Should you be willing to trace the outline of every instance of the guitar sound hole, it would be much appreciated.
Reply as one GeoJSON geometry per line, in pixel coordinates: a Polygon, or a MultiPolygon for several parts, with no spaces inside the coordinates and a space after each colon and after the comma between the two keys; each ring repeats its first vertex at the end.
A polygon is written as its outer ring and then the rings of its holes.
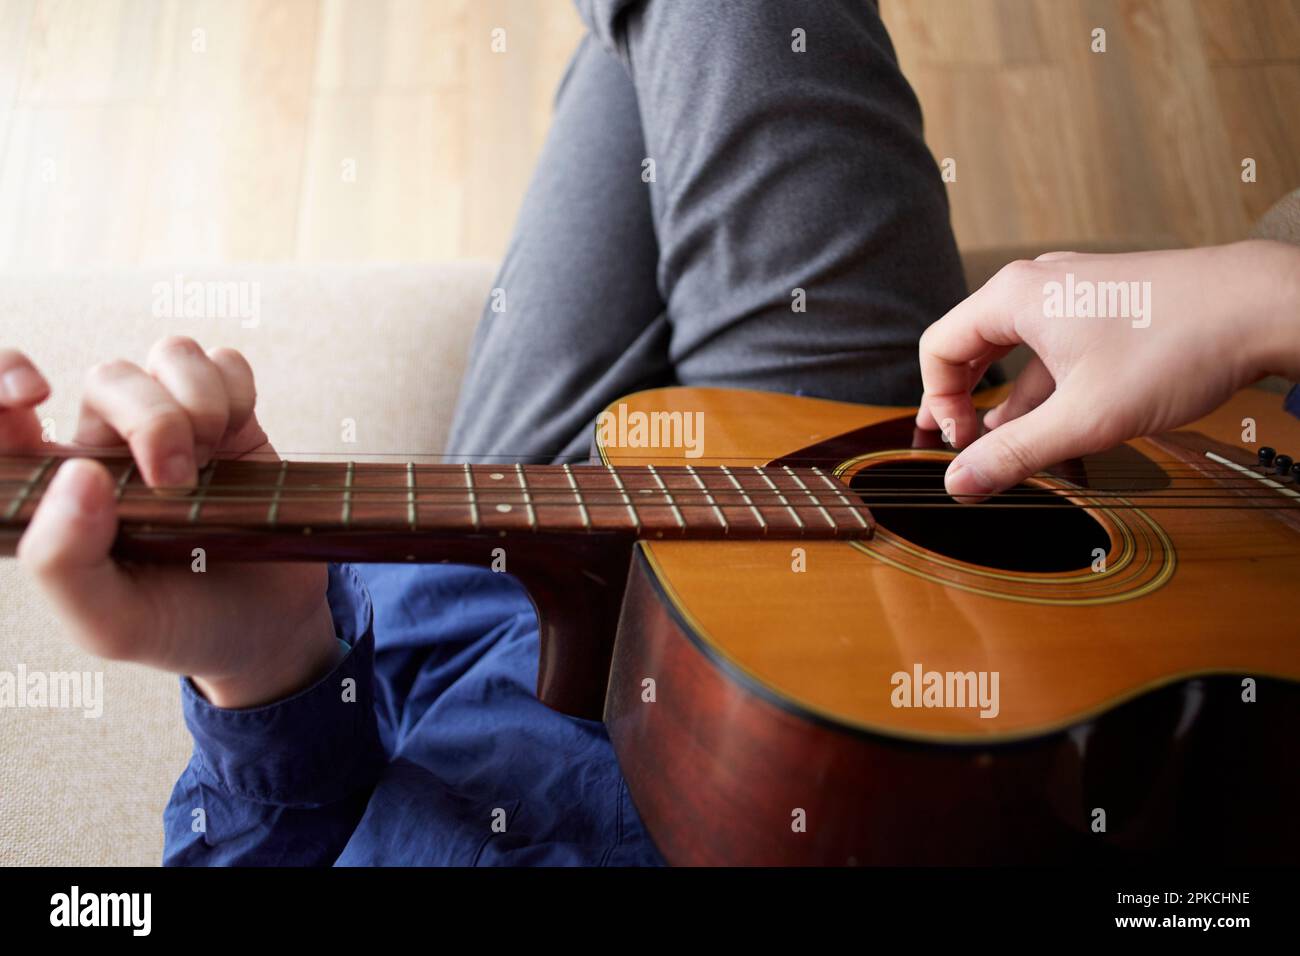
{"type": "Polygon", "coordinates": [[[871,509],[878,525],[898,536],[937,553],[969,563],[1015,572],[1063,572],[1090,568],[1097,548],[1108,554],[1111,543],[1105,528],[1084,509],[1044,489],[1021,484],[980,504],[960,505],[945,493],[943,481],[947,461],[901,460],[870,466],[854,476],[849,485],[871,509]]]}

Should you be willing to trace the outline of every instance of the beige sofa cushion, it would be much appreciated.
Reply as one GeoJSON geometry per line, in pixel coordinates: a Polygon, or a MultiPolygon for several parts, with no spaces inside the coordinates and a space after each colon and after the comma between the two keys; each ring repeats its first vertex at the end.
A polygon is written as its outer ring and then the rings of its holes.
{"type": "MultiPolygon", "coordinates": [[[[95,361],[120,356],[142,361],[152,341],[173,332],[192,336],[205,346],[228,345],[243,350],[258,373],[259,404],[266,429],[283,452],[314,452],[346,457],[383,453],[410,455],[442,451],[472,331],[488,292],[494,267],[488,262],[409,266],[183,268],[74,275],[0,276],[0,345],[23,349],[40,365],[55,391],[41,411],[63,440],[74,432],[81,376],[95,361]],[[233,318],[157,317],[178,274],[183,283],[243,282],[245,310],[226,309],[233,318]],[[344,442],[344,419],[355,423],[355,442],[344,442]]],[[[189,738],[181,722],[176,678],[135,666],[101,662],[73,648],[12,560],[0,560],[0,672],[103,672],[103,714],[91,720],[77,710],[0,708],[0,864],[152,864],[161,860],[161,813],[173,783],[189,756],[189,738]]]]}

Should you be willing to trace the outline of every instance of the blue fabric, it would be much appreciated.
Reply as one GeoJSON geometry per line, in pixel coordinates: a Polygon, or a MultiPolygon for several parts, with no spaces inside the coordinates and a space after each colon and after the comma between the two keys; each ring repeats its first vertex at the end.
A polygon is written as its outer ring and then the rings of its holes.
{"type": "Polygon", "coordinates": [[[535,699],[538,638],[532,603],[514,579],[482,569],[454,566],[331,566],[329,598],[338,635],[351,648],[331,674],[298,695],[264,707],[228,711],[209,704],[187,679],[182,682],[183,711],[196,748],[165,809],[165,863],[172,865],[464,865],[497,864],[628,865],[662,863],[632,805],[602,724],[559,715],[535,699]]]}

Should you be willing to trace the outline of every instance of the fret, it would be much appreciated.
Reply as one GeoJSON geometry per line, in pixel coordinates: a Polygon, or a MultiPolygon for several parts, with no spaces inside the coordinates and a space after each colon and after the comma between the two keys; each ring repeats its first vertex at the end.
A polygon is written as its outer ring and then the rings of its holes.
{"type": "MultiPolygon", "coordinates": [[[[482,484],[484,475],[467,462],[442,465],[413,465],[401,489],[406,527],[414,531],[482,532],[485,524],[491,525],[490,519],[482,510],[490,506],[491,497],[486,502],[480,493],[489,494],[482,484]]],[[[390,503],[387,523],[399,521],[390,503]]],[[[381,508],[385,500],[380,496],[376,506],[381,508]]]]}
{"type": "Polygon", "coordinates": [[[869,523],[862,516],[859,507],[852,504],[845,496],[840,485],[823,473],[819,467],[813,467],[812,471],[831,488],[844,506],[850,510],[859,523],[861,527],[866,528],[870,527],[869,523]]]}
{"type": "Polygon", "coordinates": [[[36,469],[23,487],[19,491],[9,506],[5,515],[5,520],[13,520],[21,510],[22,506],[28,499],[49,470],[55,460],[55,456],[47,456],[36,469]]]}
{"type": "Polygon", "coordinates": [[[530,528],[535,531],[537,530],[537,523],[536,514],[528,488],[522,464],[516,463],[516,472],[519,482],[528,516],[530,528]]]}
{"type": "Polygon", "coordinates": [[[134,459],[128,459],[127,466],[117,480],[115,488],[115,496],[116,500],[120,501],[124,493],[127,484],[137,468],[134,459]]]}
{"type": "Polygon", "coordinates": [[[474,484],[473,473],[467,461],[463,466],[470,509],[471,522],[475,531],[481,530],[481,522],[476,490],[474,484]]]}
{"type": "Polygon", "coordinates": [[[267,514],[266,524],[273,527],[277,524],[280,503],[289,465],[289,461],[283,460],[280,465],[267,514]]]}
{"type": "Polygon", "coordinates": [[[188,522],[194,525],[198,520],[200,511],[204,503],[205,497],[218,463],[217,459],[213,458],[203,470],[200,476],[197,495],[189,511],[188,522]]]}
{"type": "Polygon", "coordinates": [[[641,522],[631,498],[628,493],[619,474],[615,468],[609,466],[608,470],[615,484],[618,491],[620,492],[636,531],[640,533],[641,527],[641,522]]]}
{"type": "Polygon", "coordinates": [[[828,524],[832,528],[837,528],[838,525],[820,501],[807,486],[803,480],[799,478],[789,466],[784,466],[784,470],[789,476],[807,496],[825,518],[828,524]]]}
{"type": "Polygon", "coordinates": [[[407,461],[405,470],[406,480],[406,495],[407,523],[410,530],[414,531],[418,530],[418,515],[416,505],[416,492],[415,467],[413,462],[407,461]]]}
{"type": "Polygon", "coordinates": [[[583,498],[569,464],[565,463],[562,467],[565,474],[572,489],[580,515],[584,530],[591,530],[591,524],[590,517],[583,498]]]}
{"type": "Polygon", "coordinates": [[[754,466],[754,470],[756,471],[776,494],[777,498],[781,503],[790,513],[795,520],[797,527],[802,531],[806,525],[778,487],[760,466],[754,466]]]}
{"type": "Polygon", "coordinates": [[[646,466],[650,474],[662,490],[665,497],[677,522],[679,527],[686,528],[686,523],[678,506],[666,485],[652,463],[646,466]]]}
{"type": "Polygon", "coordinates": [[[638,526],[634,510],[630,509],[625,487],[620,489],[619,478],[610,467],[602,465],[590,466],[576,466],[571,469],[573,484],[566,495],[576,493],[582,499],[592,530],[636,530],[638,526]]]}
{"type": "Polygon", "coordinates": [[[346,468],[341,517],[341,522],[344,528],[350,527],[352,513],[352,491],[355,472],[355,462],[349,461],[346,468]]]}
{"type": "Polygon", "coordinates": [[[691,465],[684,466],[686,470],[696,482],[704,493],[707,502],[713,509],[719,521],[725,535],[729,533],[729,526],[722,512],[711,493],[698,474],[691,465]]]}
{"type": "Polygon", "coordinates": [[[740,483],[726,465],[719,465],[720,469],[724,475],[728,478],[738,491],[743,501],[750,509],[759,523],[762,531],[766,536],[768,525],[761,512],[755,505],[751,498],[740,483]]]}

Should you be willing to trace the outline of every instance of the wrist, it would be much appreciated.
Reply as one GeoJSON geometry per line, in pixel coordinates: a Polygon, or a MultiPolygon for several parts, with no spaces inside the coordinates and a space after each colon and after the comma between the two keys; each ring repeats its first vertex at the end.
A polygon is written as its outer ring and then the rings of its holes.
{"type": "Polygon", "coordinates": [[[345,649],[337,637],[329,605],[322,600],[313,613],[290,633],[277,637],[278,652],[270,659],[260,661],[250,673],[217,678],[191,677],[192,683],[212,705],[226,709],[242,709],[260,706],[281,700],[313,685],[331,671],[345,655],[345,649]]]}
{"type": "Polygon", "coordinates": [[[1243,243],[1252,268],[1245,273],[1257,277],[1252,293],[1255,297],[1254,329],[1247,346],[1252,358],[1250,382],[1268,375],[1280,375],[1293,381],[1300,380],[1300,246],[1269,240],[1251,240],[1243,243]]]}

